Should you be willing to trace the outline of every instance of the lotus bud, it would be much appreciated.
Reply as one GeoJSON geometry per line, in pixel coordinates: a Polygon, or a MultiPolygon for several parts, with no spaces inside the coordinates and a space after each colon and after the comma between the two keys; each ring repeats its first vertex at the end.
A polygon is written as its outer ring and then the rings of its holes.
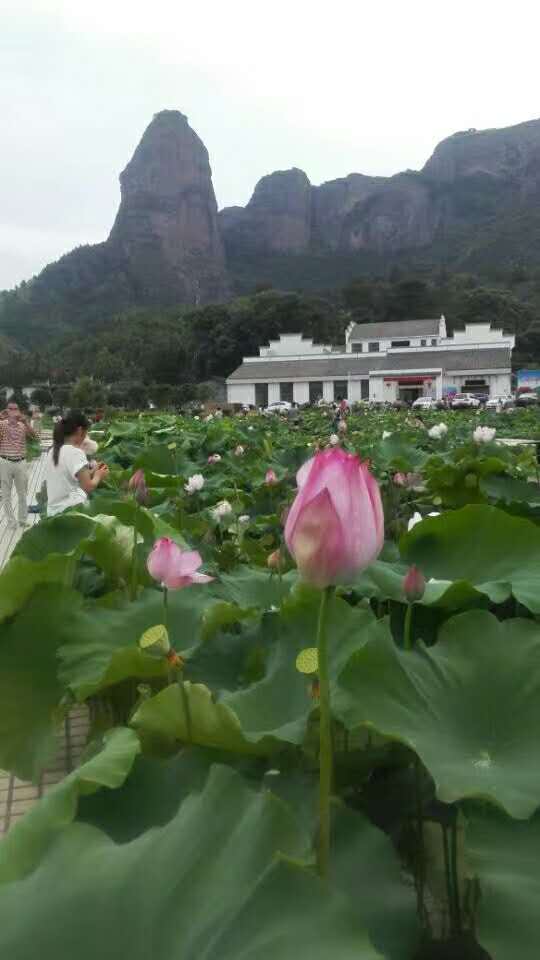
{"type": "Polygon", "coordinates": [[[149,498],[148,490],[146,485],[144,472],[142,469],[138,469],[131,477],[128,484],[128,488],[139,505],[143,505],[147,503],[149,498]]]}
{"type": "Polygon", "coordinates": [[[265,483],[268,485],[272,485],[278,483],[278,479],[276,474],[273,469],[268,469],[265,475],[265,483]]]}
{"type": "Polygon", "coordinates": [[[267,565],[270,570],[279,570],[282,565],[282,559],[281,552],[278,548],[270,554],[267,559],[267,565]]]}
{"type": "Polygon", "coordinates": [[[297,475],[298,492],[289,512],[285,528],[285,538],[289,551],[295,560],[302,579],[320,588],[351,578],[374,561],[382,549],[384,538],[384,517],[379,489],[376,481],[360,458],[337,447],[317,454],[300,468],[297,475]]]}
{"type": "Polygon", "coordinates": [[[403,591],[409,604],[421,600],[425,592],[426,582],[425,578],[419,569],[414,564],[409,570],[403,580],[403,591]]]}

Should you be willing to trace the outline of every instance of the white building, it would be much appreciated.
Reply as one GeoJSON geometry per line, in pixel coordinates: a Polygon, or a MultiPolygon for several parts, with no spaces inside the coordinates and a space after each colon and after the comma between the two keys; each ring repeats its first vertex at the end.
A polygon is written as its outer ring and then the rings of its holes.
{"type": "Polygon", "coordinates": [[[345,346],[340,348],[316,344],[299,334],[282,334],[279,339],[261,347],[259,357],[247,357],[227,380],[228,402],[263,406],[280,399],[302,404],[322,398],[330,401],[342,396],[354,401],[364,399],[383,401],[413,400],[422,395],[439,398],[455,392],[503,395],[511,393],[511,353],[516,339],[485,323],[466,324],[466,328],[447,337],[445,317],[437,319],[358,324],[351,323],[345,333],[345,346]]]}

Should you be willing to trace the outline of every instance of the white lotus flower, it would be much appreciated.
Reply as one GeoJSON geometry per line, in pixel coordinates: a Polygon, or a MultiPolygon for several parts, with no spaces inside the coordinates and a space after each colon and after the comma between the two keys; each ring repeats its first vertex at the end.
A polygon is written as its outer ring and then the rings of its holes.
{"type": "Polygon", "coordinates": [[[197,414],[193,419],[197,421],[201,420],[200,419],[200,418],[197,414]]]}
{"type": "Polygon", "coordinates": [[[214,418],[213,414],[209,414],[209,415],[205,417],[205,422],[209,422],[213,420],[214,418]]]}
{"type": "Polygon", "coordinates": [[[250,522],[250,516],[248,515],[240,515],[238,518],[238,522],[241,524],[246,524],[250,522]]]}
{"type": "Polygon", "coordinates": [[[382,434],[382,438],[383,440],[388,438],[392,436],[392,433],[389,431],[384,430],[382,434]]]}
{"type": "Polygon", "coordinates": [[[243,446],[238,444],[234,451],[235,456],[241,456],[244,454],[245,450],[243,446]]]}
{"type": "Polygon", "coordinates": [[[429,437],[433,439],[440,439],[445,436],[448,431],[448,428],[446,424],[441,422],[437,425],[433,426],[428,432],[429,437]]]}
{"type": "Polygon", "coordinates": [[[217,453],[214,453],[209,456],[207,461],[209,464],[216,463],[220,461],[221,461],[221,455],[217,453]]]}
{"type": "Polygon", "coordinates": [[[188,478],[187,482],[184,486],[184,488],[188,494],[192,494],[197,492],[201,490],[205,483],[205,477],[201,474],[194,474],[188,478]]]}
{"type": "Polygon", "coordinates": [[[226,500],[221,500],[212,511],[213,518],[218,521],[232,513],[232,507],[230,503],[226,500]]]}
{"type": "Polygon", "coordinates": [[[473,433],[473,440],[477,443],[486,443],[491,442],[494,438],[496,434],[496,429],[485,426],[478,426],[473,433]]]}
{"type": "Polygon", "coordinates": [[[248,426],[248,428],[249,431],[253,431],[254,429],[255,428],[252,425],[248,426]]]}
{"type": "Polygon", "coordinates": [[[339,444],[339,436],[336,434],[332,434],[329,439],[329,442],[331,446],[335,446],[339,444]]]}
{"type": "MultiPolygon", "coordinates": [[[[424,519],[419,512],[415,512],[408,522],[407,530],[409,532],[419,523],[424,519]]],[[[431,512],[426,515],[430,517],[440,516],[440,512],[431,512]]]]}

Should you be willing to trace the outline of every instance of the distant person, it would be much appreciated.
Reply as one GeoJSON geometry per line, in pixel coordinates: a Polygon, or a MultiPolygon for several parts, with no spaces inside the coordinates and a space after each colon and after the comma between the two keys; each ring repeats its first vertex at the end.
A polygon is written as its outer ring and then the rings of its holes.
{"type": "Polygon", "coordinates": [[[7,522],[9,529],[15,529],[17,525],[13,512],[12,501],[12,489],[15,485],[18,501],[18,521],[20,526],[26,526],[28,513],[27,498],[27,489],[28,479],[27,475],[26,446],[27,437],[35,437],[33,429],[15,401],[9,401],[6,409],[0,413],[0,481],[2,497],[7,522]]]}
{"type": "Polygon", "coordinates": [[[94,470],[90,468],[87,455],[83,448],[89,426],[89,422],[85,415],[77,411],[73,411],[56,422],[53,433],[53,445],[47,456],[45,472],[45,478],[47,493],[47,516],[54,516],[61,513],[71,507],[83,505],[87,500],[88,495],[94,491],[108,474],[108,467],[104,464],[97,464],[94,470]]]}
{"type": "Polygon", "coordinates": [[[339,412],[341,419],[345,418],[349,411],[349,404],[347,398],[341,398],[339,404],[339,412]]]}

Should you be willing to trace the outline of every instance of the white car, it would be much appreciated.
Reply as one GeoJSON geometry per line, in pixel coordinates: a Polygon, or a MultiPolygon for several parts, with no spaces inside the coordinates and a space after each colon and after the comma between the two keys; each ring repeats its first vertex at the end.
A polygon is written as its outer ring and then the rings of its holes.
{"type": "Polygon", "coordinates": [[[451,401],[451,407],[454,409],[476,408],[480,406],[480,400],[472,394],[456,394],[451,401]]]}
{"type": "Polygon", "coordinates": [[[292,404],[287,401],[276,401],[269,404],[266,408],[265,413],[285,413],[289,412],[292,408],[292,404]]]}
{"type": "Polygon", "coordinates": [[[422,396],[414,400],[412,404],[412,409],[437,409],[437,400],[432,397],[422,396]]]}
{"type": "Polygon", "coordinates": [[[505,408],[509,406],[513,405],[513,398],[510,396],[500,396],[498,397],[492,397],[487,401],[485,405],[487,409],[496,409],[500,406],[501,408],[505,408]]]}

